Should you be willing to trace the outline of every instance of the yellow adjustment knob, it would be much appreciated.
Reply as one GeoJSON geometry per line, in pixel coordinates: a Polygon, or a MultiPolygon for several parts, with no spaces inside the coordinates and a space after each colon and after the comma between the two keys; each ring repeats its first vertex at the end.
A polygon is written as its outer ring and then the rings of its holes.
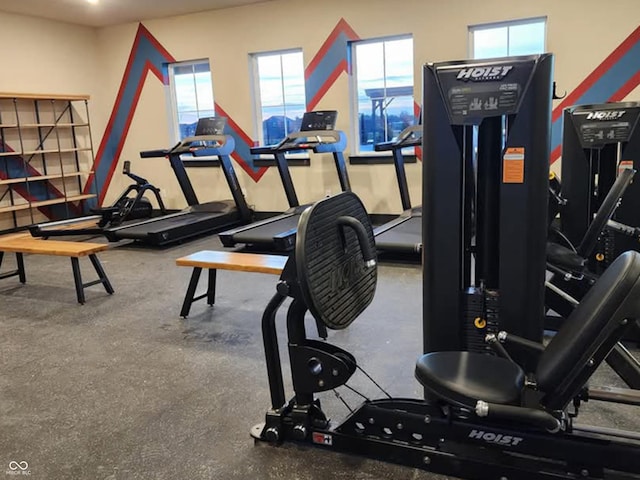
{"type": "Polygon", "coordinates": [[[480,317],[476,317],[474,321],[474,323],[475,327],[479,329],[483,329],[485,328],[487,324],[486,320],[480,317]]]}
{"type": "Polygon", "coordinates": [[[597,261],[601,262],[604,261],[605,257],[604,254],[600,253],[597,253],[595,257],[597,261]]]}
{"type": "Polygon", "coordinates": [[[550,171],[549,174],[549,180],[554,180],[556,178],[556,174],[552,171],[550,171]]]}

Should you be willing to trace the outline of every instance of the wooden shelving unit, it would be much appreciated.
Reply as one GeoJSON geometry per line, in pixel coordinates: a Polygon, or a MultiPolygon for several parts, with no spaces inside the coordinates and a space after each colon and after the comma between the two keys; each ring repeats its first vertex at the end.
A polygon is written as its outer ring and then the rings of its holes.
{"type": "Polygon", "coordinates": [[[97,195],[84,193],[86,183],[92,175],[94,153],[91,135],[88,104],[89,97],[82,95],[53,95],[0,93],[0,232],[16,230],[31,224],[52,219],[62,219],[74,216],[86,209],[86,201],[93,199],[97,195]]]}

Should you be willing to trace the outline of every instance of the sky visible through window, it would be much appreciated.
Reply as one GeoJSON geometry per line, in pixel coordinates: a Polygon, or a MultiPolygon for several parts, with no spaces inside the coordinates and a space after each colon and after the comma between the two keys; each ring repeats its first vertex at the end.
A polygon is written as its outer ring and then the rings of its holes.
{"type": "Polygon", "coordinates": [[[413,52],[413,39],[407,37],[374,41],[357,42],[353,44],[353,54],[356,65],[352,65],[357,95],[357,122],[360,141],[358,151],[372,151],[375,144],[392,139],[406,127],[414,123],[414,111],[413,88],[414,81],[413,52]]]}
{"type": "Polygon", "coordinates": [[[176,105],[175,105],[180,138],[181,139],[194,134],[196,125],[199,118],[215,116],[213,90],[209,62],[190,62],[182,64],[175,64],[171,66],[170,71],[171,79],[174,90],[176,105]]]}
{"type": "Polygon", "coordinates": [[[537,19],[529,21],[519,21],[512,24],[504,23],[470,27],[470,34],[472,35],[473,55],[476,59],[544,53],[545,47],[545,19],[537,19]]]}
{"type": "Polygon", "coordinates": [[[262,129],[261,142],[266,145],[277,143],[289,133],[299,130],[301,120],[306,108],[304,70],[303,55],[301,51],[281,53],[258,54],[254,56],[258,81],[257,110],[261,114],[260,120],[262,129]]]}

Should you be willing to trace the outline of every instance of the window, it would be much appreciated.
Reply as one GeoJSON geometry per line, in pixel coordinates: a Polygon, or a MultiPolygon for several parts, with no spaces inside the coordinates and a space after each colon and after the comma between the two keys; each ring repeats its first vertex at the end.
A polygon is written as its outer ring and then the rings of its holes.
{"type": "Polygon", "coordinates": [[[207,60],[175,63],[168,66],[172,116],[172,125],[174,141],[178,142],[186,137],[194,135],[198,119],[204,117],[210,117],[215,115],[212,81],[209,63],[207,60]]]}
{"type": "Polygon", "coordinates": [[[254,54],[251,56],[255,94],[258,139],[262,145],[270,145],[278,143],[290,133],[299,130],[301,121],[306,108],[303,55],[301,50],[285,51],[254,54]]]}
{"type": "Polygon", "coordinates": [[[413,39],[409,36],[352,42],[350,67],[351,67],[353,111],[355,115],[353,124],[357,127],[355,138],[359,139],[356,146],[356,154],[372,152],[375,144],[391,140],[406,127],[415,123],[413,94],[414,78],[413,53],[413,39]]]}
{"type": "Polygon", "coordinates": [[[545,52],[546,18],[529,19],[473,26],[469,27],[471,57],[477,59],[508,56],[525,55],[541,53],[545,52]]]}

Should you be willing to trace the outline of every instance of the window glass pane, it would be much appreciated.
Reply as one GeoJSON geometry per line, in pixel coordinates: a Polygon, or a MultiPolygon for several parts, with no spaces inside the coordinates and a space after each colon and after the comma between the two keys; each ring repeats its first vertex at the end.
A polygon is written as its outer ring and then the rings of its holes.
{"type": "Polygon", "coordinates": [[[509,26],[509,55],[525,55],[543,53],[545,49],[545,25],[544,21],[538,22],[509,26]]]}
{"type": "Polygon", "coordinates": [[[355,68],[358,116],[359,152],[373,152],[375,144],[390,140],[407,126],[413,124],[413,77],[414,73],[413,62],[413,40],[409,38],[399,38],[379,41],[354,44],[356,61],[355,68]]]}
{"type": "Polygon", "coordinates": [[[507,56],[508,54],[508,27],[474,29],[473,34],[473,45],[474,49],[473,56],[475,58],[487,58],[507,56]]]}
{"type": "Polygon", "coordinates": [[[305,105],[305,96],[304,73],[302,52],[293,53],[282,55],[282,63],[284,99],[284,104],[292,104],[305,105]]]}
{"type": "Polygon", "coordinates": [[[545,52],[546,19],[534,19],[522,21],[505,22],[491,26],[470,27],[473,44],[473,58],[484,58],[535,54],[545,52]]]}
{"type": "Polygon", "coordinates": [[[206,60],[198,62],[187,62],[171,65],[169,71],[171,88],[175,102],[172,106],[176,133],[180,140],[188,136],[194,136],[198,119],[215,115],[213,90],[209,64],[206,60]]]}
{"type": "Polygon", "coordinates": [[[261,143],[267,145],[280,142],[288,133],[299,130],[301,119],[305,109],[305,88],[303,55],[301,51],[280,53],[258,54],[253,57],[257,67],[258,96],[257,101],[257,109],[260,113],[260,120],[262,128],[261,143]]]}
{"type": "Polygon", "coordinates": [[[271,55],[269,56],[262,56],[258,57],[258,70],[260,90],[260,98],[262,106],[279,106],[284,104],[282,84],[282,75],[280,57],[279,55],[271,55]]]}
{"type": "Polygon", "coordinates": [[[198,119],[198,111],[183,111],[178,113],[178,120],[180,136],[181,139],[191,136],[195,135],[196,128],[198,119]]]}
{"type": "Polygon", "coordinates": [[[412,39],[403,39],[399,40],[385,42],[385,59],[386,87],[411,87],[413,90],[413,43],[412,39]]]}
{"type": "Polygon", "coordinates": [[[286,115],[289,121],[286,126],[286,134],[293,132],[299,131],[301,126],[302,118],[306,110],[306,104],[300,104],[296,105],[294,104],[288,104],[286,107],[286,115]]]}
{"type": "Polygon", "coordinates": [[[207,110],[212,111],[214,110],[214,103],[211,77],[211,73],[209,71],[201,73],[195,73],[195,82],[197,97],[197,106],[199,111],[203,111],[207,110]]]}
{"type": "Polygon", "coordinates": [[[189,110],[190,111],[197,111],[196,91],[192,73],[182,74],[176,74],[174,77],[174,84],[177,109],[178,112],[189,110]]]}

